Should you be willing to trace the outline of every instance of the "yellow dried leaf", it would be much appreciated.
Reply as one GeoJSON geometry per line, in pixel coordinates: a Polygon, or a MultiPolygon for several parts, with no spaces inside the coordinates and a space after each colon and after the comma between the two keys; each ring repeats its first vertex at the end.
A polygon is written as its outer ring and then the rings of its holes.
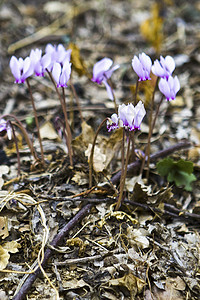
{"type": "MultiPolygon", "coordinates": [[[[5,148],[6,155],[9,156],[13,154],[16,154],[16,147],[14,142],[10,143],[9,143],[8,147],[5,148]]],[[[18,146],[19,150],[24,148],[23,143],[23,137],[19,134],[17,134],[17,136],[18,146]]]]}
{"type": "Polygon", "coordinates": [[[44,123],[40,128],[40,134],[42,139],[47,138],[45,139],[54,140],[60,140],[60,138],[56,131],[55,130],[52,124],[48,121],[44,123]]]}
{"type": "Polygon", "coordinates": [[[9,236],[8,227],[7,217],[0,217],[0,236],[3,240],[4,239],[9,236]]]}
{"type": "Polygon", "coordinates": [[[141,24],[140,29],[141,33],[146,40],[154,47],[157,53],[161,52],[160,51],[161,45],[163,41],[163,18],[160,17],[160,7],[159,3],[154,3],[151,10],[151,17],[146,20],[141,24]]]}
{"type": "Polygon", "coordinates": [[[75,150],[82,153],[84,151],[87,149],[88,145],[92,143],[94,139],[95,134],[94,131],[91,126],[89,126],[85,121],[81,123],[82,131],[80,135],[73,140],[72,145],[75,150]]]}
{"type": "Polygon", "coordinates": [[[10,256],[7,250],[5,249],[1,246],[0,247],[0,270],[1,270],[5,269],[9,261],[10,256]]]}
{"type": "Polygon", "coordinates": [[[11,241],[9,242],[8,242],[2,245],[4,249],[11,253],[15,253],[18,252],[18,248],[21,248],[21,245],[15,241],[11,241]]]}
{"type": "MultiPolygon", "coordinates": [[[[94,149],[93,164],[93,169],[97,172],[101,172],[105,169],[106,165],[105,163],[106,161],[106,155],[103,153],[102,153],[100,148],[96,145],[94,149]]],[[[88,162],[90,157],[91,152],[92,144],[89,144],[87,150],[85,152],[85,156],[89,157],[88,158],[88,162]]]]}
{"type": "Polygon", "coordinates": [[[77,289],[81,289],[81,288],[86,290],[86,286],[90,291],[91,289],[91,288],[89,284],[88,284],[82,279],[79,280],[75,278],[73,278],[69,280],[63,280],[62,284],[65,289],[73,289],[71,290],[77,289]]]}
{"type": "Polygon", "coordinates": [[[88,73],[87,70],[85,63],[83,59],[80,54],[80,50],[78,46],[73,43],[70,43],[68,48],[72,50],[71,55],[71,59],[72,65],[75,70],[78,74],[80,76],[84,75],[88,73]]]}
{"type": "Polygon", "coordinates": [[[110,280],[109,283],[109,285],[118,286],[123,286],[127,288],[130,292],[132,297],[137,295],[137,294],[142,292],[143,287],[146,285],[145,281],[137,277],[130,273],[131,274],[126,274],[126,275],[120,278],[110,280]]]}

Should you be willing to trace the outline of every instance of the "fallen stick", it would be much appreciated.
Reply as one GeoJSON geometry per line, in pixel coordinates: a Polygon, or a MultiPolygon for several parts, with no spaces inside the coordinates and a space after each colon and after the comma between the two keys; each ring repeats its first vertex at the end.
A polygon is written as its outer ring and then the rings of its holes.
{"type": "MultiPolygon", "coordinates": [[[[50,245],[54,247],[58,246],[58,245],[69,232],[75,226],[89,213],[93,205],[91,204],[87,204],[66,224],[54,238],[50,244],[50,245]]],[[[12,299],[15,300],[21,300],[25,298],[32,285],[41,272],[41,269],[38,267],[35,272],[29,275],[29,276],[19,291],[12,299]]],[[[42,263],[42,267],[44,267],[45,266],[53,251],[52,249],[48,248],[47,248],[44,254],[44,258],[42,263]]]]}

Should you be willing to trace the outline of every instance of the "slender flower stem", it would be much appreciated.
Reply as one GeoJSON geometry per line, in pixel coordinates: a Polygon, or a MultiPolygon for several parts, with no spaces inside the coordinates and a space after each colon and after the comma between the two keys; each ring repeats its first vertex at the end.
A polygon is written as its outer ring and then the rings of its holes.
{"type": "MultiPolygon", "coordinates": [[[[154,127],[152,123],[153,116],[154,100],[155,92],[156,88],[156,84],[155,86],[152,97],[151,102],[150,112],[149,121],[149,127],[148,140],[147,147],[145,151],[145,155],[148,157],[147,168],[148,170],[146,176],[148,182],[149,172],[150,156],[151,140],[152,135],[153,131],[153,127],[154,127]]],[[[144,160],[145,162],[145,159],[144,160]]],[[[143,170],[142,171],[143,173],[143,170]]]]}
{"type": "Polygon", "coordinates": [[[72,136],[71,131],[68,120],[65,101],[65,96],[62,97],[54,80],[52,76],[51,72],[46,69],[49,76],[55,88],[57,94],[60,101],[64,116],[65,120],[65,124],[67,133],[68,143],[66,139],[66,141],[68,149],[70,162],[70,164],[73,168],[73,161],[72,148],[71,144],[72,140],[72,136]]]}
{"type": "Polygon", "coordinates": [[[160,107],[164,97],[162,95],[161,100],[158,106],[157,107],[157,108],[154,120],[153,121],[153,125],[152,123],[150,134],[151,132],[150,137],[148,142],[147,153],[147,158],[148,156],[147,163],[147,172],[146,177],[148,181],[149,175],[149,173],[150,169],[149,171],[150,159],[150,151],[151,139],[154,127],[155,127],[155,125],[158,115],[160,107]]]}
{"type": "Polygon", "coordinates": [[[135,133],[134,135],[135,131],[131,131],[130,134],[130,138],[132,143],[131,160],[134,162],[136,158],[135,153],[135,133]]]}
{"type": "MultiPolygon", "coordinates": [[[[66,99],[65,94],[65,90],[63,86],[62,89],[62,96],[61,100],[62,99],[61,103],[64,115],[66,125],[66,129],[69,136],[70,142],[72,141],[72,137],[71,130],[69,124],[67,113],[66,99]]],[[[56,87],[58,94],[59,92],[59,91],[57,87],[56,87]]]]}
{"type": "Polygon", "coordinates": [[[98,134],[99,134],[100,130],[104,124],[108,119],[109,118],[105,118],[101,123],[98,128],[95,135],[91,150],[89,161],[89,188],[93,187],[92,186],[92,178],[93,168],[93,164],[94,150],[98,134]]]}
{"type": "Polygon", "coordinates": [[[112,92],[114,105],[115,107],[115,113],[119,112],[118,111],[117,102],[116,104],[116,99],[114,91],[112,82],[110,78],[108,79],[107,80],[110,86],[112,92]]]}
{"type": "Polygon", "coordinates": [[[1,118],[5,118],[9,117],[14,119],[16,121],[15,125],[19,127],[19,128],[22,132],[26,141],[27,144],[30,150],[32,155],[35,159],[37,161],[39,160],[38,156],[36,154],[35,150],[33,146],[33,144],[29,137],[27,132],[23,125],[18,118],[14,115],[10,114],[7,114],[0,117],[1,118]]]}
{"type": "Polygon", "coordinates": [[[138,76],[136,83],[135,93],[134,100],[134,107],[137,103],[137,96],[139,84],[139,78],[138,76]]]}
{"type": "Polygon", "coordinates": [[[58,128],[58,131],[62,125],[63,129],[62,127],[64,137],[66,141],[67,148],[69,149],[70,145],[69,146],[69,142],[66,132],[66,128],[63,121],[59,118],[61,117],[57,117],[55,123],[56,121],[56,125],[58,126],[57,130],[58,128]],[[61,124],[61,126],[60,125],[58,124],[61,124]]]}
{"type": "Polygon", "coordinates": [[[120,187],[120,192],[122,188],[122,184],[123,180],[122,180],[124,172],[125,160],[125,128],[123,128],[122,143],[121,159],[121,172],[120,187]]]}
{"type": "Polygon", "coordinates": [[[41,154],[42,164],[45,165],[44,156],[43,148],[42,143],[41,137],[40,134],[39,124],[38,120],[37,113],[33,97],[31,88],[28,77],[26,80],[26,81],[29,91],[32,105],[33,109],[34,115],[37,131],[38,138],[40,146],[41,154]]]}
{"type": "Polygon", "coordinates": [[[11,121],[8,121],[8,122],[10,126],[12,131],[13,137],[15,144],[17,156],[18,168],[18,177],[20,176],[21,170],[20,158],[19,151],[18,143],[14,128],[14,127],[11,121]]]}
{"type": "Polygon", "coordinates": [[[117,202],[115,209],[116,210],[118,210],[121,204],[122,199],[123,195],[124,188],[125,184],[125,182],[127,171],[129,157],[130,147],[131,137],[130,139],[130,134],[129,132],[128,143],[126,157],[125,168],[124,166],[124,171],[122,171],[120,182],[120,192],[117,202]]]}
{"type": "Polygon", "coordinates": [[[69,81],[70,83],[70,84],[74,97],[75,97],[77,106],[81,120],[82,124],[84,121],[81,109],[79,98],[77,94],[76,90],[72,82],[71,77],[69,81]]]}
{"type": "Polygon", "coordinates": [[[157,78],[156,82],[152,97],[151,104],[150,114],[149,125],[149,129],[148,138],[147,147],[145,151],[145,153],[141,167],[140,172],[140,174],[142,174],[144,169],[146,158],[147,156],[148,158],[148,164],[147,162],[148,168],[147,175],[147,179],[148,181],[149,173],[150,155],[151,141],[151,139],[155,125],[158,115],[161,104],[163,100],[163,96],[162,95],[161,100],[157,107],[156,113],[153,121],[152,122],[153,116],[153,112],[154,102],[155,92],[157,84],[157,78]]]}

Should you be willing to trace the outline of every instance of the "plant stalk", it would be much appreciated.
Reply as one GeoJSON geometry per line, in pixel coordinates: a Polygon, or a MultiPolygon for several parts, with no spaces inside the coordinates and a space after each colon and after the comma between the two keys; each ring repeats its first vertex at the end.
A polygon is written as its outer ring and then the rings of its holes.
{"type": "Polygon", "coordinates": [[[94,150],[98,134],[99,134],[100,130],[104,124],[108,119],[109,118],[105,118],[101,123],[98,128],[95,135],[91,150],[89,161],[89,188],[93,187],[92,186],[92,180],[93,168],[93,164],[94,150]]]}
{"type": "Polygon", "coordinates": [[[118,210],[121,204],[122,199],[123,195],[124,188],[125,184],[125,182],[127,171],[129,157],[130,147],[131,140],[130,136],[130,132],[129,131],[128,144],[127,148],[126,159],[125,164],[124,171],[122,171],[120,182],[120,192],[116,205],[115,210],[118,210]]]}
{"type": "Polygon", "coordinates": [[[32,92],[31,88],[28,77],[26,80],[26,81],[28,88],[30,96],[33,109],[34,115],[37,131],[38,138],[40,146],[41,154],[42,164],[45,165],[44,157],[44,153],[42,143],[40,132],[39,125],[38,116],[37,118],[37,113],[34,101],[32,92]]]}

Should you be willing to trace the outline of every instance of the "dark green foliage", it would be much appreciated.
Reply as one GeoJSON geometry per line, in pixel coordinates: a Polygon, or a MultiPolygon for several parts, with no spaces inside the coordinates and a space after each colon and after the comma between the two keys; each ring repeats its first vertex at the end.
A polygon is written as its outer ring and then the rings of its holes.
{"type": "Polygon", "coordinates": [[[192,188],[191,183],[196,180],[196,179],[195,175],[191,172],[193,172],[193,164],[192,162],[181,159],[179,161],[175,161],[172,159],[168,157],[158,162],[156,165],[158,173],[162,176],[167,176],[167,180],[170,182],[175,182],[175,183],[177,187],[184,186],[184,189],[188,191],[192,191],[192,188]]]}

